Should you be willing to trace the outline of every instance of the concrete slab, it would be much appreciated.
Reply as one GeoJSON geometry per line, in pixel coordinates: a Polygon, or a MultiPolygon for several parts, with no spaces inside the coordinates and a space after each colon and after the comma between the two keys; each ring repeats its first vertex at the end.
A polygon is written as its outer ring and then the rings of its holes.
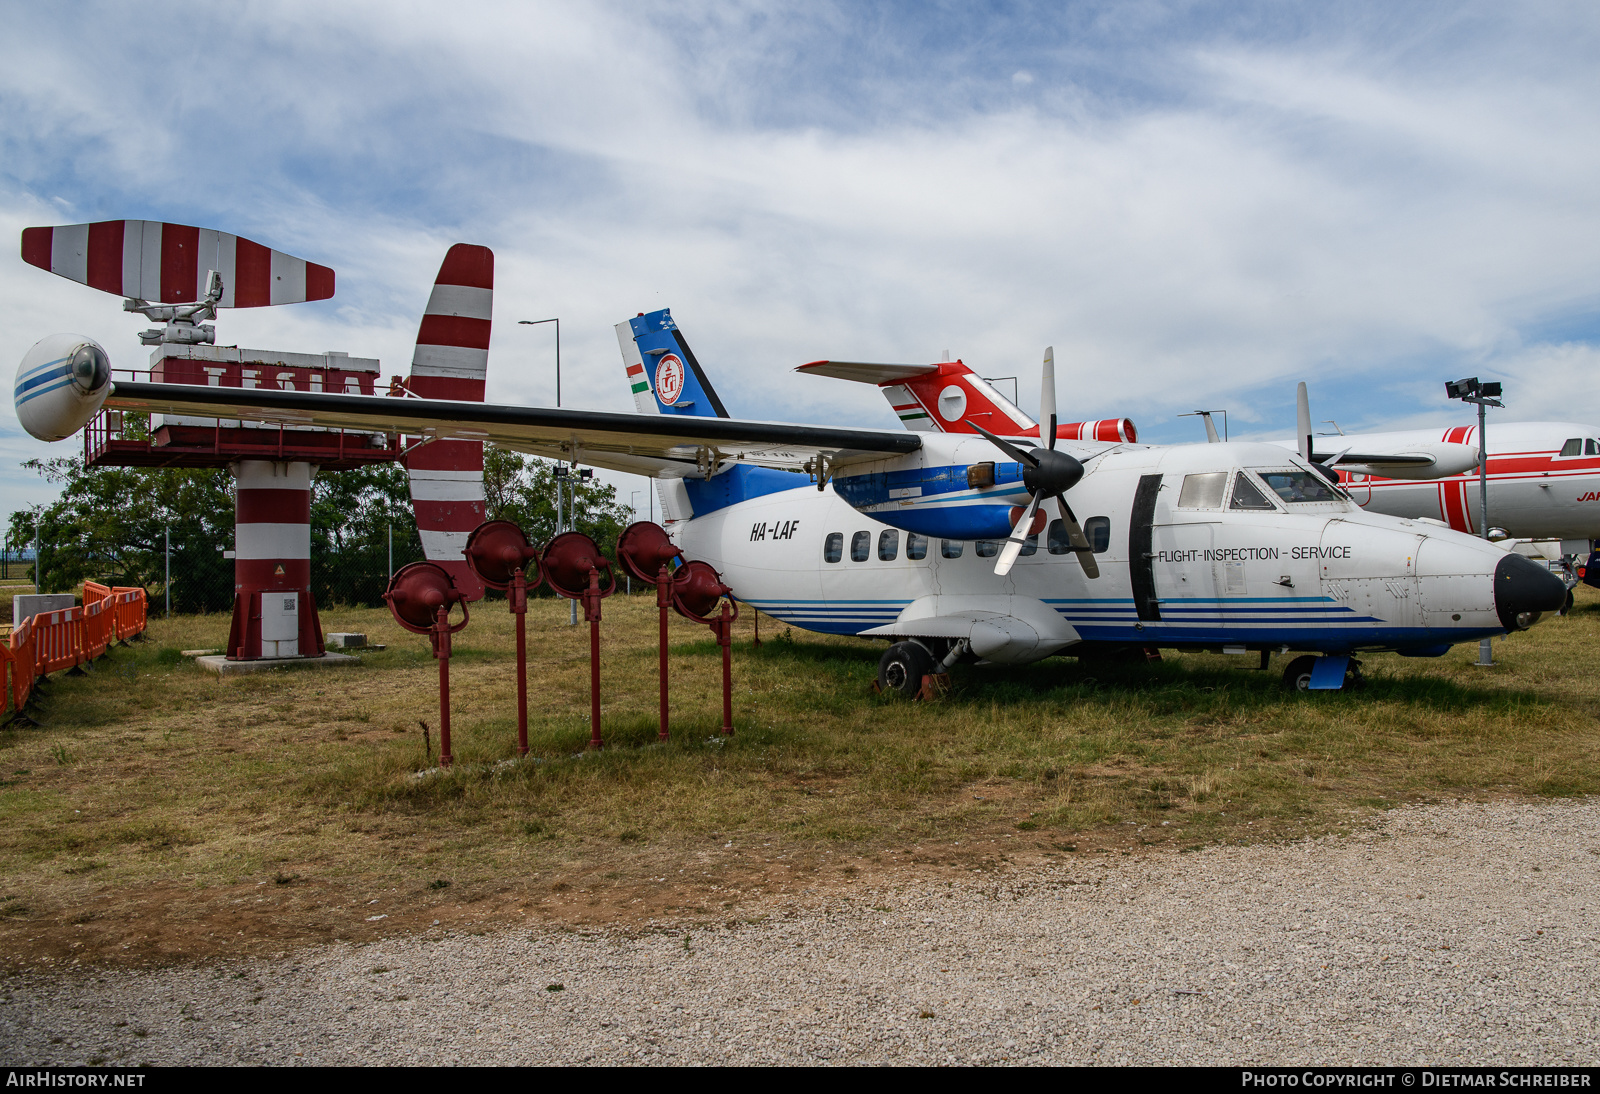
{"type": "Polygon", "coordinates": [[[38,613],[72,608],[77,605],[76,595],[69,593],[56,593],[54,594],[20,594],[15,596],[13,602],[13,627],[20,626],[23,621],[38,613]]]}
{"type": "Polygon", "coordinates": [[[351,655],[328,652],[317,658],[277,658],[242,661],[230,661],[221,655],[196,657],[196,664],[223,677],[248,674],[276,669],[305,668],[326,668],[361,664],[361,658],[351,655]]]}

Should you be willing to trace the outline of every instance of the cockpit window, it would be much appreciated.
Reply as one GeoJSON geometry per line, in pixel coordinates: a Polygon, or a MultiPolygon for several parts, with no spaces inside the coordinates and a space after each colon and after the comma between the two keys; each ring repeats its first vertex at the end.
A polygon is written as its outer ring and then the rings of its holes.
{"type": "Polygon", "coordinates": [[[1185,476],[1177,505],[1182,508],[1221,508],[1228,475],[1224,472],[1193,474],[1185,476]]]}
{"type": "Polygon", "coordinates": [[[1595,455],[1600,454],[1600,444],[1593,438],[1585,440],[1585,455],[1595,455]]]}
{"type": "Polygon", "coordinates": [[[1327,480],[1312,472],[1300,470],[1256,471],[1256,473],[1284,502],[1291,503],[1333,502],[1341,500],[1334,488],[1327,480]]]}
{"type": "Polygon", "coordinates": [[[1236,510],[1274,510],[1275,506],[1267,499],[1244,472],[1238,472],[1235,478],[1230,508],[1236,510]]]}
{"type": "Polygon", "coordinates": [[[1559,455],[1563,457],[1572,456],[1577,456],[1582,454],[1582,439],[1578,438],[1567,439],[1560,452],[1559,455]]]}

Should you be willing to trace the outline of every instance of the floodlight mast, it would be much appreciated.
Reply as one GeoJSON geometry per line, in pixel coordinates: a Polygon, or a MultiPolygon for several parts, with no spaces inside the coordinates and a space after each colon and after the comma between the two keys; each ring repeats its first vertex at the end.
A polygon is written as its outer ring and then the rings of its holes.
{"type": "MultiPolygon", "coordinates": [[[[1447,397],[1477,405],[1478,419],[1480,498],[1480,536],[1489,540],[1489,526],[1487,518],[1487,473],[1486,406],[1501,408],[1505,405],[1500,400],[1503,385],[1499,382],[1480,383],[1477,377],[1445,382],[1447,397]]],[[[1493,664],[1491,639],[1485,638],[1480,641],[1479,666],[1489,666],[1493,664]]]]}
{"type": "Polygon", "coordinates": [[[1486,420],[1485,407],[1490,406],[1502,409],[1504,405],[1500,400],[1503,388],[1500,382],[1482,383],[1475,377],[1445,383],[1448,397],[1477,405],[1478,419],[1480,498],[1480,536],[1488,540],[1487,501],[1487,467],[1486,420]]]}

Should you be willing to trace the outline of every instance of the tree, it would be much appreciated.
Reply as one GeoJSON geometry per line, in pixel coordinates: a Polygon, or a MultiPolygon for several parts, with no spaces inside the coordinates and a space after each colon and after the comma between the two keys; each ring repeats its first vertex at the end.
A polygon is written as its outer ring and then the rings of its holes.
{"type": "Polygon", "coordinates": [[[14,548],[37,542],[40,551],[41,591],[63,591],[86,579],[152,588],[164,583],[167,538],[170,534],[173,606],[180,611],[225,610],[231,605],[233,590],[232,563],[221,554],[233,544],[234,494],[232,478],[225,470],[103,467],[86,466],[81,456],[26,461],[23,466],[63,489],[56,501],[10,514],[8,533],[14,548]]]}
{"type": "MultiPolygon", "coordinates": [[[[492,445],[485,445],[485,492],[489,519],[509,520],[519,525],[535,544],[543,545],[556,535],[557,517],[555,463],[492,445]]],[[[632,518],[630,507],[617,501],[615,488],[598,480],[579,478],[571,471],[563,486],[563,497],[574,501],[575,515],[567,514],[567,525],[592,537],[606,557],[614,558],[617,538],[632,518]]]]}
{"type": "Polygon", "coordinates": [[[394,569],[424,557],[412,507],[406,470],[399,462],[385,462],[345,471],[322,474],[313,479],[311,506],[311,555],[312,593],[320,605],[337,603],[379,605],[390,576],[390,550],[394,569]]]}
{"type": "MultiPolygon", "coordinates": [[[[23,466],[63,489],[58,500],[10,514],[9,535],[14,549],[40,544],[44,591],[69,589],[86,578],[159,589],[165,576],[165,537],[170,531],[173,608],[183,612],[229,610],[233,596],[233,562],[222,554],[234,545],[235,486],[228,470],[86,466],[81,456],[27,461],[23,466]]],[[[311,588],[318,604],[351,603],[378,605],[389,578],[391,533],[394,569],[423,557],[404,467],[398,463],[379,463],[357,469],[316,475],[311,485],[311,588]]],[[[546,543],[556,532],[556,464],[485,445],[485,488],[490,518],[516,521],[536,544],[546,543]]],[[[594,538],[608,557],[614,557],[617,538],[630,517],[627,507],[617,502],[614,488],[592,479],[568,478],[576,496],[576,520],[568,523],[594,538]]]]}

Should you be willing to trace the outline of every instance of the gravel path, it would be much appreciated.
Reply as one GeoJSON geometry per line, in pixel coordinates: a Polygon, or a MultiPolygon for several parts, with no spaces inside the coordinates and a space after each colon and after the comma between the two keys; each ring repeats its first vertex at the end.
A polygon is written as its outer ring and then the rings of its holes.
{"type": "Polygon", "coordinates": [[[965,880],[857,890],[826,908],[798,906],[734,927],[593,931],[515,929],[319,948],[272,960],[152,971],[30,974],[0,981],[0,1055],[5,1063],[810,1063],[1131,1063],[1594,1064],[1600,985],[1600,801],[1407,807],[1352,837],[1102,861],[1103,856],[965,880]]]}

